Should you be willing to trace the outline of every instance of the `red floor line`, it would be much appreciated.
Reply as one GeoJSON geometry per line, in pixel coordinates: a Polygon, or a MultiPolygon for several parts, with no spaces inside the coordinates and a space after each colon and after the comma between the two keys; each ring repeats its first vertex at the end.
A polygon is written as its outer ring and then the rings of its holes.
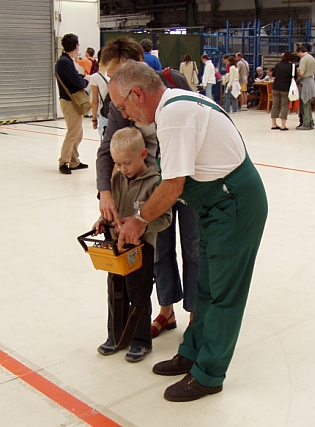
{"type": "MultiPolygon", "coordinates": [[[[66,135],[53,133],[49,132],[37,131],[25,129],[10,128],[6,127],[3,129],[8,130],[15,131],[32,133],[46,135],[61,137],[63,137],[66,135]]],[[[82,140],[83,140],[99,142],[101,141],[99,139],[89,138],[83,137],[82,140]]]]}
{"type": "MultiPolygon", "coordinates": [[[[315,174],[315,171],[302,170],[300,169],[285,167],[273,165],[254,163],[255,165],[260,166],[274,168],[276,168],[291,171],[308,173],[311,174],[315,174]]],[[[58,136],[62,137],[65,135],[62,135],[46,132],[30,130],[22,129],[11,128],[5,127],[5,130],[10,130],[23,132],[27,132],[41,134],[45,135],[58,136]]],[[[99,139],[87,138],[84,137],[81,139],[86,140],[99,142],[99,139]]]]}
{"type": "Polygon", "coordinates": [[[38,391],[76,416],[92,427],[122,427],[119,425],[80,400],[37,373],[5,352],[0,349],[0,366],[1,366],[38,391]]]}
{"type": "Polygon", "coordinates": [[[263,164],[257,163],[253,163],[257,166],[260,166],[272,168],[287,170],[291,171],[300,172],[304,173],[315,174],[315,171],[304,170],[293,168],[286,167],[274,165],[263,164]]]}

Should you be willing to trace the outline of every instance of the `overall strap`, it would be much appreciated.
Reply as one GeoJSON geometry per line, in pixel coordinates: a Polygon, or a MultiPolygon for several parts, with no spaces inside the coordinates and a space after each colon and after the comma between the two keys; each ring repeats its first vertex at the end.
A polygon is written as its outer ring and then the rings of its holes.
{"type": "Polygon", "coordinates": [[[197,98],[193,96],[189,95],[180,95],[170,99],[165,102],[164,107],[176,101],[191,101],[196,103],[199,104],[205,105],[219,112],[224,114],[231,120],[227,113],[218,105],[207,100],[202,98],[197,98]]]}
{"type": "Polygon", "coordinates": [[[239,134],[243,143],[245,148],[245,144],[241,134],[240,133],[237,128],[236,128],[234,123],[229,116],[220,106],[215,103],[211,103],[211,102],[203,98],[199,98],[189,95],[180,95],[169,99],[165,102],[164,107],[174,102],[179,101],[191,101],[196,103],[199,104],[205,105],[215,110],[220,113],[224,114],[230,121],[234,126],[239,134]]]}

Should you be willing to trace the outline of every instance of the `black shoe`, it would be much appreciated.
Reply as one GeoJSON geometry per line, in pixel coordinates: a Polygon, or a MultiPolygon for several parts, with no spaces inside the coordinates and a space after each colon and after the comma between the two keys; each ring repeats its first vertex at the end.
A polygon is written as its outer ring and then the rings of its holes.
{"type": "Polygon", "coordinates": [[[174,384],[166,389],[164,394],[164,398],[169,401],[178,402],[183,402],[192,401],[200,398],[210,394],[214,394],[218,393],[222,391],[223,387],[222,385],[218,386],[204,386],[199,383],[191,374],[187,374],[182,380],[174,384]]]}
{"type": "Polygon", "coordinates": [[[63,165],[59,167],[59,172],[63,174],[71,174],[71,170],[69,168],[66,164],[63,164],[63,165]]]}
{"type": "Polygon", "coordinates": [[[194,363],[194,362],[178,354],[170,360],[160,362],[154,365],[153,369],[152,369],[155,374],[160,375],[171,376],[189,373],[194,363]]]}
{"type": "Polygon", "coordinates": [[[70,167],[70,171],[71,170],[87,169],[89,167],[88,165],[80,162],[78,166],[74,167],[70,167]]]}
{"type": "Polygon", "coordinates": [[[105,343],[101,344],[97,349],[97,350],[100,354],[105,356],[108,355],[114,354],[116,352],[116,348],[112,339],[108,338],[105,343]]]}

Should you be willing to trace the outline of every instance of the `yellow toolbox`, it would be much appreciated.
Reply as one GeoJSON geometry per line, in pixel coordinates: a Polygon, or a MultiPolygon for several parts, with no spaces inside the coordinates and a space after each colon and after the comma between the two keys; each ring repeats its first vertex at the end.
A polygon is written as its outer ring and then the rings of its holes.
{"type": "Polygon", "coordinates": [[[121,251],[118,251],[117,244],[118,239],[117,238],[112,227],[105,225],[104,240],[88,237],[94,234],[95,230],[92,230],[78,237],[77,239],[85,251],[89,254],[95,269],[109,271],[107,272],[118,274],[124,276],[142,267],[142,248],[143,244],[136,246],[130,245],[125,249],[121,251]]]}

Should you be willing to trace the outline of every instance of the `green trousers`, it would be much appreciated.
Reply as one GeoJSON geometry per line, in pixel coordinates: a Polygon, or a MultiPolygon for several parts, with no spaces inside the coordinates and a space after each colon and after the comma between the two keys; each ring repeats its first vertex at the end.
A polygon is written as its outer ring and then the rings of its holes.
{"type": "Polygon", "coordinates": [[[193,323],[186,329],[183,342],[179,348],[179,354],[195,362],[190,372],[203,386],[216,386],[222,384],[234,351],[239,333],[255,262],[267,215],[267,201],[265,191],[260,176],[247,155],[243,164],[223,179],[209,182],[198,182],[188,177],[181,197],[189,204],[194,206],[199,216],[200,244],[199,274],[195,299],[193,323]]]}

